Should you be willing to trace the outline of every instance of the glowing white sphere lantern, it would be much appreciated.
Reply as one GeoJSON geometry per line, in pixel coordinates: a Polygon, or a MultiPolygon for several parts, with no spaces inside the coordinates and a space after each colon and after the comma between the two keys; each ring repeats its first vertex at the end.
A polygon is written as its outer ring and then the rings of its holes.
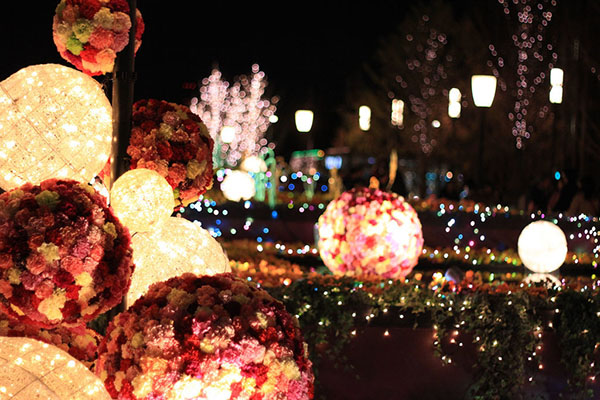
{"type": "Polygon", "coordinates": [[[114,183],[110,193],[111,197],[111,205],[120,221],[132,232],[146,232],[152,230],[170,217],[175,206],[173,190],[167,180],[155,171],[141,168],[128,171],[119,177],[114,183]]]}
{"type": "Polygon", "coordinates": [[[220,187],[225,197],[229,200],[237,202],[241,200],[247,200],[251,198],[255,195],[256,191],[254,179],[246,172],[242,171],[230,171],[225,177],[220,187]]]}
{"type": "Polygon", "coordinates": [[[267,172],[267,167],[265,161],[261,157],[255,156],[246,157],[240,166],[241,169],[248,172],[254,173],[267,172]]]}
{"type": "Polygon", "coordinates": [[[102,381],[80,362],[59,348],[34,339],[18,337],[0,337],[0,398],[18,400],[44,399],[61,400],[110,400],[111,396],[107,392],[102,381]]]}
{"type": "Polygon", "coordinates": [[[74,69],[55,64],[44,64],[23,68],[0,83],[0,186],[5,190],[13,189],[27,182],[35,184],[50,178],[68,178],[87,183],[103,169],[110,155],[112,131],[112,115],[111,106],[99,83],[85,74],[74,69]]]}
{"type": "Polygon", "coordinates": [[[518,239],[518,254],[525,267],[534,272],[539,273],[546,274],[556,270],[562,265],[566,257],[568,249],[565,235],[561,229],[555,223],[540,220],[531,223],[523,229],[518,239]]]}
{"type": "Polygon", "coordinates": [[[221,246],[209,233],[198,224],[182,218],[170,217],[155,230],[148,233],[139,233],[132,237],[133,258],[136,266],[129,291],[127,295],[127,306],[131,305],[140,297],[145,294],[149,286],[155,283],[179,276],[185,273],[193,273],[197,275],[213,275],[230,271],[229,261],[221,246]]]}

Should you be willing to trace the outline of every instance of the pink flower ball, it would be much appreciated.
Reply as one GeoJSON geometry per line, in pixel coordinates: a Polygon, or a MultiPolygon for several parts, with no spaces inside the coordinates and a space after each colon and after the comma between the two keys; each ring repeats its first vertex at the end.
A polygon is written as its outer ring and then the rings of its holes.
{"type": "Polygon", "coordinates": [[[423,247],[422,227],[416,212],[403,198],[394,193],[386,192],[377,189],[359,188],[344,192],[338,199],[331,201],[318,221],[319,242],[318,244],[321,257],[326,266],[335,274],[351,276],[370,275],[377,275],[384,278],[402,278],[409,274],[417,263],[423,247]]]}

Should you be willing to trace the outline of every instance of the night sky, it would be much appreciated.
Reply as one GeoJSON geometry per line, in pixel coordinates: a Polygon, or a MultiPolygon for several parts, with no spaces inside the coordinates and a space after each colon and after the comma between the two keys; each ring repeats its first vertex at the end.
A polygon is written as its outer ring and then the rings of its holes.
{"type": "MultiPolygon", "coordinates": [[[[335,133],[338,124],[337,111],[344,103],[346,84],[369,58],[379,39],[394,28],[404,15],[406,2],[382,1],[370,3],[368,9],[364,5],[310,1],[298,3],[280,2],[271,5],[267,2],[236,4],[229,2],[202,2],[187,0],[171,0],[167,2],[148,0],[137,0],[146,24],[143,42],[136,59],[137,82],[135,88],[135,99],[152,97],[175,102],[182,102],[195,92],[182,89],[183,82],[196,82],[209,75],[213,66],[218,66],[226,80],[233,81],[234,76],[250,73],[251,65],[257,62],[266,74],[268,82],[267,95],[280,97],[278,108],[280,122],[270,128],[269,136],[289,146],[298,146],[292,113],[299,108],[310,108],[316,111],[313,132],[317,146],[326,146],[335,133]]],[[[38,2],[17,1],[3,4],[3,21],[0,26],[1,44],[0,79],[4,79],[21,68],[31,64],[56,63],[68,65],[59,55],[52,41],[52,18],[58,1],[47,0],[38,2]]]]}

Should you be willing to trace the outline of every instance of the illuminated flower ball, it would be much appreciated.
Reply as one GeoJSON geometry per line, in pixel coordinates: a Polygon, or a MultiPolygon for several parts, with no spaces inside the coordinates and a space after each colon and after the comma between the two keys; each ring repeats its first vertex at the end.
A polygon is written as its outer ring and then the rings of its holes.
{"type": "Polygon", "coordinates": [[[225,198],[231,201],[238,202],[241,200],[249,200],[255,195],[256,191],[254,178],[244,171],[233,170],[228,172],[220,186],[220,188],[225,198]]]}
{"type": "Polygon", "coordinates": [[[53,345],[68,353],[89,368],[91,367],[97,358],[97,352],[101,337],[96,331],[82,326],[72,329],[61,326],[51,329],[38,328],[7,317],[6,315],[0,315],[0,336],[19,337],[26,337],[39,340],[46,343],[53,345]]]}
{"type": "Polygon", "coordinates": [[[185,206],[198,200],[199,196],[212,187],[213,169],[212,162],[213,142],[207,129],[196,114],[192,114],[187,106],[151,99],[137,101],[133,106],[133,125],[127,153],[131,158],[131,169],[144,168],[156,171],[167,180],[173,189],[177,205],[185,206]]]}
{"type": "Polygon", "coordinates": [[[115,181],[110,193],[111,206],[122,224],[128,227],[130,233],[151,231],[170,217],[175,206],[172,188],[166,180],[156,171],[141,168],[125,172],[115,181]]]}
{"type": "Polygon", "coordinates": [[[344,192],[338,199],[331,201],[318,221],[319,240],[318,244],[321,257],[326,266],[335,274],[353,276],[375,274],[385,278],[400,278],[406,276],[418,262],[423,246],[422,228],[417,213],[403,198],[394,193],[386,192],[376,189],[359,188],[344,192]]]}
{"type": "Polygon", "coordinates": [[[58,400],[110,400],[111,398],[100,380],[84,365],[59,348],[31,338],[11,337],[0,337],[0,366],[0,392],[3,398],[18,400],[47,399],[58,400]]]}
{"type": "Polygon", "coordinates": [[[209,233],[198,224],[182,218],[170,217],[154,231],[146,233],[138,233],[132,239],[133,256],[136,267],[127,296],[127,304],[132,305],[136,299],[143,295],[153,283],[161,281],[186,273],[193,273],[197,275],[211,275],[231,271],[228,259],[221,246],[209,233]]]}
{"type": "MultiPolygon", "coordinates": [[[[130,8],[127,0],[61,0],[57,7],[53,22],[53,40],[62,58],[74,65],[78,69],[89,75],[100,75],[112,71],[117,54],[125,48],[129,42],[129,34],[132,24],[129,14],[130,8]]],[[[135,52],[141,46],[141,38],[145,28],[140,12],[136,10],[135,52]]]]}
{"type": "Polygon", "coordinates": [[[120,303],[128,288],[133,270],[132,253],[129,234],[107,206],[105,198],[95,192],[91,186],[73,181],[51,179],[36,185],[27,184],[17,189],[0,195],[0,310],[12,318],[42,328],[53,328],[61,324],[68,326],[79,326],[120,303]]]}
{"type": "Polygon", "coordinates": [[[6,191],[27,183],[39,184],[43,180],[56,177],[88,182],[101,171],[110,155],[112,132],[112,108],[100,85],[92,78],[74,69],[55,64],[34,65],[22,69],[0,83],[0,187],[6,191]]]}
{"type": "Polygon", "coordinates": [[[283,304],[252,284],[231,274],[199,277],[191,273],[152,285],[148,293],[126,311],[116,316],[109,325],[100,349],[95,371],[102,379],[113,398],[126,399],[207,399],[215,400],[236,399],[309,399],[313,397],[313,376],[306,346],[296,320],[285,309],[283,304]]]}
{"type": "Polygon", "coordinates": [[[531,223],[524,228],[518,238],[518,253],[521,260],[525,267],[534,272],[539,273],[549,273],[559,269],[564,262],[568,251],[566,236],[558,225],[548,221],[539,220],[531,223]]]}

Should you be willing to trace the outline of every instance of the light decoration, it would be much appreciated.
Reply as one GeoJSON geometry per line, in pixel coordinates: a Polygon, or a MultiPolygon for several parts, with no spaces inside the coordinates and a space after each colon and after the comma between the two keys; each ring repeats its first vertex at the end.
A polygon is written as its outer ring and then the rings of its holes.
{"type": "Polygon", "coordinates": [[[307,133],[311,130],[313,122],[314,115],[311,110],[297,110],[295,113],[295,124],[298,131],[302,133],[307,133]]]}
{"type": "Polygon", "coordinates": [[[568,250],[567,241],[564,232],[555,224],[551,222],[542,220],[538,220],[527,225],[522,231],[518,239],[518,254],[526,268],[536,273],[541,273],[546,274],[557,270],[564,262],[568,250]]]}
{"type": "Polygon", "coordinates": [[[246,157],[239,167],[246,172],[255,173],[259,173],[263,172],[263,173],[267,171],[267,166],[265,161],[263,158],[256,156],[249,156],[251,157],[246,157]]]}
{"type": "Polygon", "coordinates": [[[451,118],[459,118],[461,113],[461,102],[462,94],[458,88],[452,88],[449,92],[448,99],[449,97],[448,112],[448,116],[451,118]]]}
{"type": "Polygon", "coordinates": [[[139,233],[132,237],[133,258],[136,268],[133,274],[130,288],[127,294],[127,305],[131,305],[146,292],[149,286],[156,282],[165,280],[186,273],[193,273],[197,275],[211,275],[230,271],[229,261],[220,244],[211,236],[209,232],[201,227],[199,223],[194,223],[183,218],[171,217],[151,232],[139,233]]]}
{"type": "Polygon", "coordinates": [[[120,221],[129,229],[131,233],[151,231],[167,219],[173,212],[175,205],[172,188],[164,177],[157,172],[149,169],[140,168],[125,172],[114,183],[110,193],[112,207],[120,221]]]}
{"type": "Polygon", "coordinates": [[[223,400],[235,398],[244,399],[313,399],[314,378],[298,321],[288,313],[283,304],[255,285],[231,274],[221,274],[210,277],[185,274],[153,285],[148,292],[126,311],[114,318],[100,347],[96,370],[113,398],[132,399],[210,399],[223,400]]]}
{"type": "Polygon", "coordinates": [[[2,350],[0,357],[0,397],[16,400],[47,399],[60,400],[110,400],[111,398],[100,379],[93,374],[87,367],[59,348],[34,339],[17,337],[0,337],[0,346],[2,350]]]}
{"type": "Polygon", "coordinates": [[[534,273],[528,275],[522,282],[529,284],[533,284],[544,283],[546,287],[550,289],[555,288],[561,288],[563,285],[559,278],[551,274],[547,273],[534,273]]]}
{"type": "Polygon", "coordinates": [[[35,184],[53,177],[74,179],[83,182],[88,182],[102,170],[110,156],[112,132],[112,108],[101,87],[94,79],[74,69],[55,64],[43,64],[23,68],[0,83],[0,187],[5,190],[13,189],[27,182],[35,184]]]}
{"type": "Polygon", "coordinates": [[[241,200],[249,200],[255,195],[256,191],[254,179],[245,171],[234,170],[228,172],[220,186],[221,190],[226,198],[231,201],[238,202],[241,200]]]}
{"type": "Polygon", "coordinates": [[[550,77],[551,89],[549,95],[549,99],[551,103],[558,104],[562,103],[563,91],[563,85],[564,71],[559,68],[552,68],[550,71],[550,77]]]}
{"type": "Polygon", "coordinates": [[[232,84],[222,79],[222,74],[218,69],[214,69],[209,77],[202,80],[202,85],[200,89],[200,99],[190,107],[193,112],[200,116],[207,126],[211,136],[215,141],[215,160],[219,166],[222,160],[230,166],[236,166],[241,158],[248,156],[265,154],[268,148],[272,149],[276,146],[268,141],[264,136],[271,123],[275,114],[278,97],[267,99],[263,98],[267,84],[265,72],[261,71],[258,64],[253,64],[251,70],[251,76],[241,75],[232,84]]]}
{"type": "Polygon", "coordinates": [[[494,99],[496,88],[496,83],[497,81],[496,77],[489,75],[472,75],[471,82],[472,92],[474,103],[477,107],[491,107],[494,99]]]}
{"type": "Polygon", "coordinates": [[[318,246],[321,257],[326,266],[335,274],[351,276],[376,275],[386,278],[398,278],[406,276],[418,262],[423,246],[422,227],[416,212],[400,195],[375,189],[359,188],[344,192],[338,199],[330,202],[325,211],[320,217],[318,223],[319,241],[318,246]]]}
{"type": "Polygon", "coordinates": [[[553,10],[557,4],[557,0],[526,0],[520,1],[498,0],[508,21],[511,14],[515,21],[509,21],[509,26],[515,26],[511,36],[514,51],[511,56],[507,54],[501,55],[498,48],[492,44],[488,45],[490,53],[494,60],[488,61],[488,66],[492,68],[493,75],[499,78],[499,86],[502,91],[512,93],[515,99],[513,108],[508,114],[508,119],[513,123],[512,134],[515,138],[515,144],[518,149],[522,148],[524,140],[529,139],[534,129],[533,124],[526,122],[536,118],[544,118],[549,110],[546,98],[538,101],[535,97],[536,92],[540,85],[546,81],[548,72],[556,64],[558,57],[553,45],[546,40],[545,34],[553,15],[553,10]],[[502,77],[507,75],[506,67],[511,69],[512,88],[502,77]],[[506,71],[501,75],[500,70],[506,71]]]}
{"type": "Polygon", "coordinates": [[[399,99],[393,99],[392,104],[391,121],[392,125],[402,128],[404,125],[404,108],[405,102],[399,99]]]}
{"type": "Polygon", "coordinates": [[[370,107],[364,105],[359,107],[359,123],[360,129],[364,131],[368,131],[370,129],[371,125],[371,111],[370,107]]]}

